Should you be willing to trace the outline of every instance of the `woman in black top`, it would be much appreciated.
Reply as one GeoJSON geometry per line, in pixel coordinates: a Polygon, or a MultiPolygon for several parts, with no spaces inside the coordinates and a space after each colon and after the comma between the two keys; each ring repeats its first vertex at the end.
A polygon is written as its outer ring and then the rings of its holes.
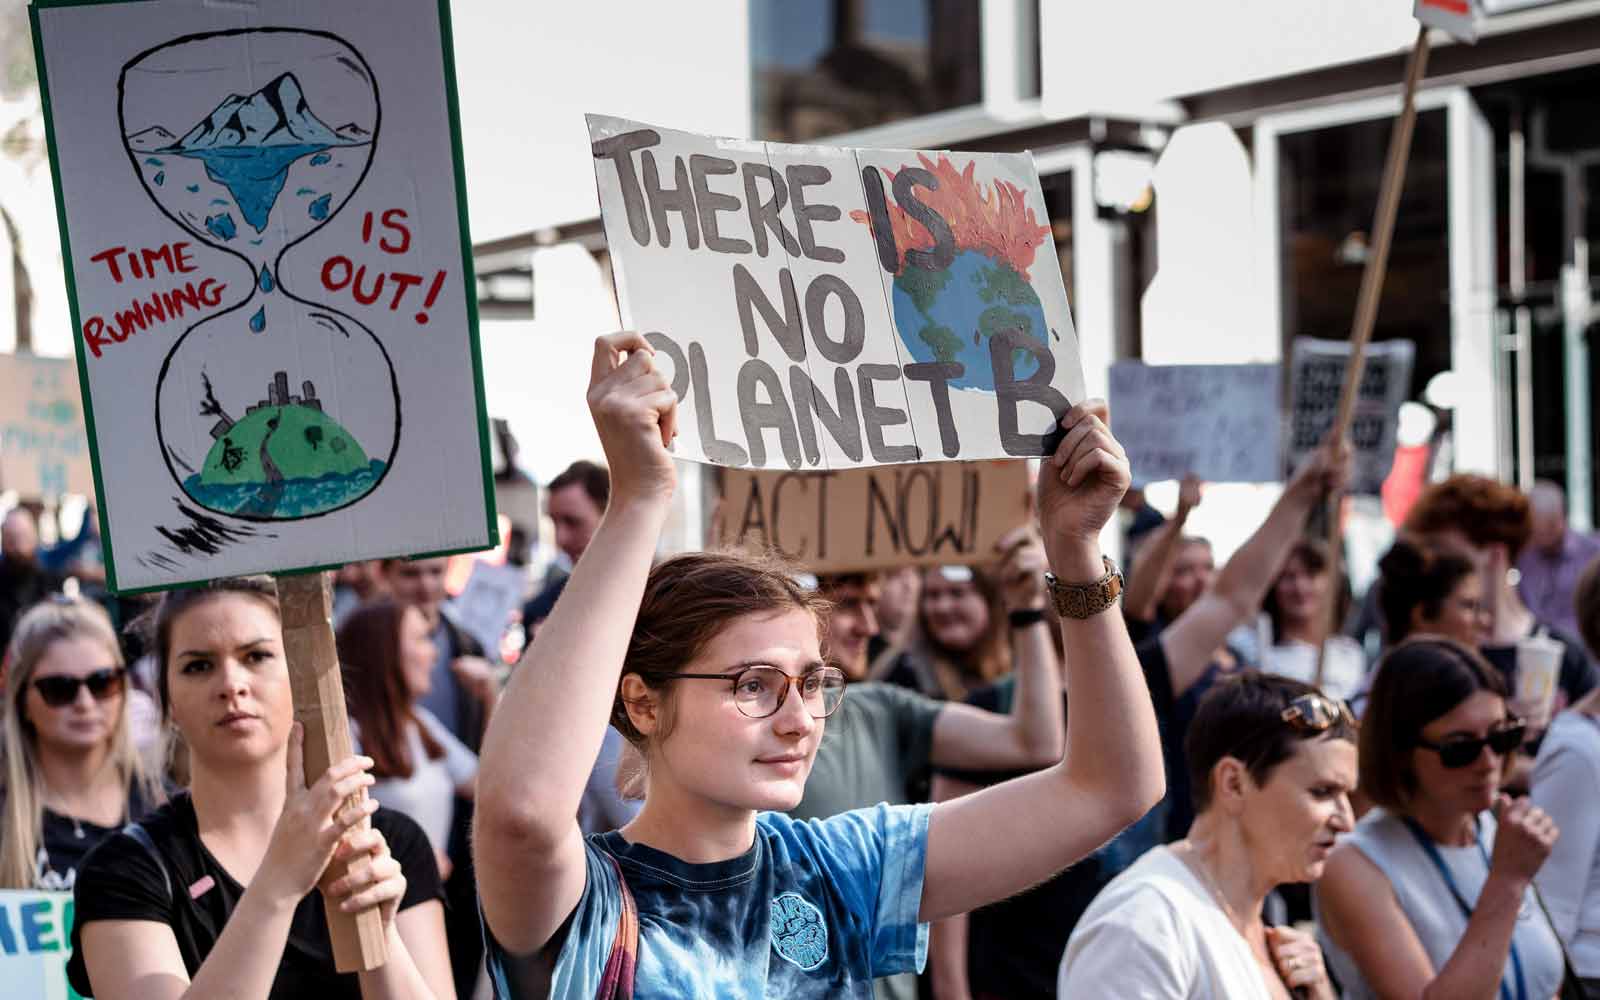
{"type": "Polygon", "coordinates": [[[100,840],[162,799],[161,787],[136,750],[128,725],[132,698],[145,697],[129,689],[117,637],[104,611],[89,602],[55,599],[33,606],[18,621],[6,654],[6,700],[0,712],[4,767],[3,808],[0,812],[0,889],[71,890],[84,855],[100,840]]]}
{"type": "Polygon", "coordinates": [[[153,616],[162,706],[189,748],[192,790],[96,847],[78,876],[69,981],[78,992],[104,1000],[161,1000],[182,997],[295,998],[453,998],[437,869],[425,836],[414,822],[365,798],[359,808],[340,808],[348,797],[371,785],[370,758],[352,757],[336,763],[307,789],[302,777],[302,729],[295,723],[274,589],[266,580],[231,580],[165,595],[153,616]],[[348,913],[378,906],[387,936],[388,962],[370,973],[336,974],[318,880],[334,857],[355,859],[348,874],[326,885],[328,897],[348,913]]]}

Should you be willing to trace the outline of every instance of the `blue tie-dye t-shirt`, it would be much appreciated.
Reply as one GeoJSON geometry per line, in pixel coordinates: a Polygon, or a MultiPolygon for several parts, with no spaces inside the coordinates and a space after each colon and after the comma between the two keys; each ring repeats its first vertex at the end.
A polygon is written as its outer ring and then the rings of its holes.
{"type": "Polygon", "coordinates": [[[739,858],[708,864],[689,864],[611,832],[586,838],[587,882],[575,910],[542,955],[521,958],[507,954],[489,934],[488,964],[498,997],[520,1000],[543,996],[546,981],[553,1000],[594,1000],[617,930],[622,904],[616,872],[619,867],[638,906],[639,938],[634,993],[636,1000],[749,1000],[753,998],[871,998],[874,977],[922,969],[926,956],[928,925],[919,922],[930,805],[878,806],[821,820],[799,821],[778,813],[758,814],[754,846],[739,858]]]}

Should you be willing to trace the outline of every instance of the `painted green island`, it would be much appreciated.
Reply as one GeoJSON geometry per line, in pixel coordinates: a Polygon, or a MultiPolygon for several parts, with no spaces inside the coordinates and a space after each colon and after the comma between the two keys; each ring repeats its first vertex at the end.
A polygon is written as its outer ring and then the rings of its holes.
{"type": "Polygon", "coordinates": [[[211,430],[214,441],[200,472],[183,481],[186,493],[208,508],[232,514],[270,519],[296,518],[335,509],[368,492],[383,474],[384,462],[370,459],[355,438],[337,421],[323,411],[311,382],[305,382],[303,396],[289,396],[286,373],[278,372],[265,400],[250,408],[238,422],[224,415],[211,430]]]}

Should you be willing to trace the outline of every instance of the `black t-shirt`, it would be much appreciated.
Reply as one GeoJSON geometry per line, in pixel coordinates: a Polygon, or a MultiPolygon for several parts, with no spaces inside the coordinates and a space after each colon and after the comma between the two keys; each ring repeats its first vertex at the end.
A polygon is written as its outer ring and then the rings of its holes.
{"type": "MultiPolygon", "coordinates": [[[[969,917],[968,948],[968,975],[972,994],[1005,997],[1009,1000],[1055,1000],[1059,961],[1072,930],[1097,893],[1116,875],[1108,849],[1102,849],[1047,881],[1020,894],[972,911],[969,917]]],[[[966,702],[993,713],[1008,714],[1011,708],[1015,687],[1012,677],[970,694],[966,702]]],[[[954,770],[941,772],[975,786],[986,787],[1028,772],[975,772],[954,770]]]]}
{"type": "MultiPolygon", "coordinates": [[[[81,949],[80,928],[94,920],[145,920],[168,924],[172,931],[191,979],[210,952],[244,891],[202,844],[191,798],[184,792],[140,822],[155,849],[155,855],[127,829],[105,838],[91,853],[79,871],[75,892],[75,916],[68,976],[72,988],[88,998],[93,995],[81,949]]],[[[313,889],[296,908],[269,1000],[309,1000],[313,998],[361,998],[358,975],[336,973],[321,894],[313,889]]],[[[443,897],[433,851],[422,829],[405,814],[381,808],[371,817],[408,881],[400,910],[443,897]]]]}
{"type": "MultiPolygon", "coordinates": [[[[1044,1000],[1054,999],[1059,961],[1078,919],[1102,888],[1147,851],[1163,842],[1170,802],[1165,799],[1109,843],[1050,880],[1019,895],[973,911],[969,919],[968,973],[973,994],[1044,1000]]],[[[1169,795],[1188,797],[1188,780],[1173,775],[1183,773],[1182,741],[1184,732],[1173,695],[1169,664],[1158,637],[1138,643],[1135,649],[1157,718],[1168,775],[1169,795]]],[[[968,696],[967,702],[990,711],[1009,713],[1015,680],[1008,678],[968,696]]],[[[991,785],[1023,773],[943,771],[950,776],[979,786],[991,785]]]]}
{"type": "MultiPolygon", "coordinates": [[[[78,870],[89,853],[99,842],[117,831],[122,826],[104,826],[81,820],[44,808],[41,813],[41,838],[35,862],[34,888],[43,891],[72,891],[78,870]]],[[[124,815],[130,821],[141,819],[150,808],[135,783],[131,788],[124,815]]],[[[0,804],[4,803],[4,796],[0,794],[0,804]]]]}
{"type": "MultiPolygon", "coordinates": [[[[1537,622],[1529,632],[1530,636],[1542,631],[1565,646],[1560,671],[1559,684],[1570,705],[1577,702],[1600,682],[1600,673],[1587,657],[1581,641],[1557,629],[1537,622]]],[[[1481,651],[1485,658],[1501,672],[1512,692],[1516,691],[1516,645],[1501,646],[1482,645],[1481,651]]]]}

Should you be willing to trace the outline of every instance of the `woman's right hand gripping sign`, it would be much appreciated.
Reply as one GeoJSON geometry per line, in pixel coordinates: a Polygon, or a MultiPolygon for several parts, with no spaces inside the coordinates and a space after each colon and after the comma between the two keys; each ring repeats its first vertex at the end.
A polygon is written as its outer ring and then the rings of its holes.
{"type": "Polygon", "coordinates": [[[675,487],[675,470],[668,448],[676,433],[677,398],[669,382],[654,365],[654,352],[641,333],[624,331],[597,338],[587,399],[609,466],[614,500],[662,500],[670,497],[675,487]]]}

